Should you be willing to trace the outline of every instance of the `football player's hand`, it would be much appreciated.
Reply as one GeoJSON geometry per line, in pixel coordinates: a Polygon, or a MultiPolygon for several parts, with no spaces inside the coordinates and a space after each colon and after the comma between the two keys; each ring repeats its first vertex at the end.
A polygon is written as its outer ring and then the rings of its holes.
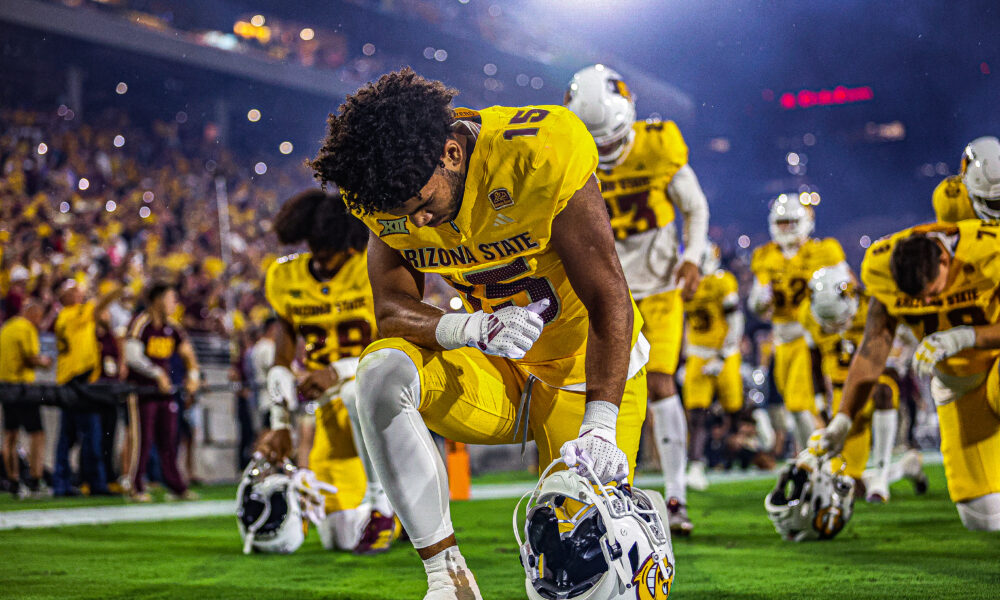
{"type": "Polygon", "coordinates": [[[168,375],[164,372],[159,372],[156,377],[157,386],[160,392],[164,394],[169,394],[172,390],[172,385],[168,375]]]}
{"type": "Polygon", "coordinates": [[[702,374],[706,376],[716,376],[720,374],[724,367],[724,362],[720,357],[715,357],[706,362],[702,369],[702,374]]]}
{"type": "Polygon", "coordinates": [[[185,390],[193,400],[194,396],[199,390],[201,386],[201,382],[198,380],[188,377],[190,378],[185,378],[184,386],[185,390]]]}
{"type": "Polygon", "coordinates": [[[255,446],[255,452],[259,452],[265,459],[274,464],[291,456],[292,448],[291,432],[288,428],[268,430],[262,433],[255,446]]]}
{"type": "Polygon", "coordinates": [[[940,331],[927,336],[922,340],[913,357],[912,361],[914,369],[917,375],[923,377],[932,375],[935,365],[939,362],[975,345],[976,337],[973,327],[969,326],[959,326],[944,331],[940,331]]]}
{"type": "Polygon", "coordinates": [[[843,413],[838,412],[831,420],[827,427],[822,429],[816,430],[811,436],[808,443],[808,449],[812,454],[820,456],[828,454],[837,454],[841,452],[848,433],[851,427],[852,423],[851,419],[843,413]]]}
{"type": "Polygon", "coordinates": [[[300,393],[311,400],[318,398],[324,394],[328,389],[335,386],[338,382],[338,374],[332,369],[326,368],[322,368],[317,370],[309,372],[303,379],[299,381],[297,388],[300,393]]]}
{"type": "Polygon", "coordinates": [[[452,349],[464,346],[479,348],[483,353],[516,360],[522,358],[541,335],[544,323],[540,315],[549,305],[549,299],[542,299],[525,307],[508,306],[491,313],[480,311],[465,315],[448,314],[443,316],[437,327],[436,338],[439,344],[446,349],[452,349]]]}
{"type": "Polygon", "coordinates": [[[613,481],[618,482],[626,480],[629,475],[629,463],[626,455],[616,444],[616,424],[618,408],[608,401],[593,401],[587,403],[584,419],[580,429],[578,438],[564,443],[559,451],[567,467],[588,479],[591,472],[603,485],[613,481]]]}
{"type": "Polygon", "coordinates": [[[689,301],[693,298],[699,284],[701,277],[700,269],[695,263],[688,261],[684,261],[677,270],[675,281],[682,286],[681,290],[682,300],[689,301]]]}

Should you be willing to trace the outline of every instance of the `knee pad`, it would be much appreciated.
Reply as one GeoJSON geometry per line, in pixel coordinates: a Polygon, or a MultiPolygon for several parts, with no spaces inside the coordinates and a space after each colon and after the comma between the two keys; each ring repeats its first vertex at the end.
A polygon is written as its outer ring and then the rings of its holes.
{"type": "Polygon", "coordinates": [[[360,362],[357,374],[357,410],[361,419],[379,414],[384,411],[395,413],[404,408],[419,409],[420,395],[419,374],[413,361],[404,351],[387,348],[378,350],[367,355],[360,362]]]}
{"type": "Polygon", "coordinates": [[[992,493],[974,499],[956,503],[956,507],[963,525],[969,530],[976,531],[1000,531],[1000,493],[992,493]]]}

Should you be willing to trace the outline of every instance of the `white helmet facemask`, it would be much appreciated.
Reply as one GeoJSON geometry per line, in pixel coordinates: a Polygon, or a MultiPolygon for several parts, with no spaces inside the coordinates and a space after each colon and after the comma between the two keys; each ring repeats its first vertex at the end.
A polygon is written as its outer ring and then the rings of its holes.
{"type": "Polygon", "coordinates": [[[564,105],[581,119],[593,137],[598,150],[600,168],[609,169],[619,165],[626,159],[634,141],[633,126],[636,116],[633,96],[619,73],[598,63],[576,72],[570,82],[564,98],[564,105]]]}
{"type": "Polygon", "coordinates": [[[775,487],[765,498],[765,508],[776,530],[784,539],[795,541],[832,539],[843,529],[853,514],[854,490],[854,481],[842,472],[845,465],[837,472],[833,472],[830,456],[818,457],[805,449],[781,473],[775,487]]]}
{"type": "Polygon", "coordinates": [[[515,508],[512,522],[526,576],[525,589],[529,600],[665,600],[669,594],[674,574],[674,559],[668,530],[664,524],[666,505],[660,494],[624,485],[602,485],[591,471],[587,478],[567,470],[549,474],[562,460],[557,458],[543,473],[535,489],[522,497],[515,508]],[[527,499],[523,526],[519,523],[520,506],[527,499]]]}
{"type": "Polygon", "coordinates": [[[318,525],[325,517],[325,501],[323,493],[336,493],[336,487],[318,481],[314,473],[307,469],[299,469],[286,459],[280,466],[272,465],[256,454],[244,471],[237,493],[237,514],[239,531],[243,542],[243,553],[248,554],[253,551],[286,554],[295,552],[305,540],[304,519],[318,525]]]}
{"type": "Polygon", "coordinates": [[[815,225],[812,208],[803,204],[800,200],[800,195],[792,193],[780,195],[772,201],[769,212],[769,230],[772,240],[778,244],[783,249],[802,245],[812,233],[815,225]]]}
{"type": "Polygon", "coordinates": [[[853,320],[858,309],[859,303],[854,282],[848,267],[843,264],[819,269],[812,276],[809,283],[811,300],[810,305],[810,310],[813,317],[825,330],[832,332],[844,332],[853,320]]]}
{"type": "Polygon", "coordinates": [[[965,149],[962,160],[963,170],[963,181],[967,189],[974,211],[979,218],[985,220],[1000,220],[1000,141],[995,137],[981,137],[972,141],[965,149]]]}

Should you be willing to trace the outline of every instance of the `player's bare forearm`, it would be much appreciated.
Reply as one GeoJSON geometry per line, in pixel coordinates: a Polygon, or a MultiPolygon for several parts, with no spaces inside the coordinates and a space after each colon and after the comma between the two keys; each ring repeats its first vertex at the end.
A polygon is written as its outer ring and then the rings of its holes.
{"type": "Polygon", "coordinates": [[[1000,323],[997,323],[989,325],[974,327],[976,337],[975,348],[984,349],[996,349],[1000,348],[1000,323]]]}
{"type": "Polygon", "coordinates": [[[292,324],[283,318],[278,317],[278,321],[280,325],[275,340],[275,354],[274,365],[279,366],[290,367],[295,359],[296,349],[296,333],[292,324]]]}
{"type": "Polygon", "coordinates": [[[397,252],[371,233],[368,246],[368,270],[374,298],[374,310],[380,338],[399,337],[425,348],[436,350],[443,350],[437,341],[435,332],[443,311],[422,301],[424,280],[423,274],[412,269],[397,252]]]}
{"type": "Polygon", "coordinates": [[[872,298],[869,307],[868,317],[863,338],[860,347],[851,362],[845,383],[840,411],[852,419],[866,401],[883,370],[891,350],[896,326],[896,319],[889,315],[885,306],[878,299],[872,298]]]}
{"type": "Polygon", "coordinates": [[[614,247],[614,239],[603,200],[596,179],[592,179],[575,194],[567,206],[554,220],[553,227],[552,244],[563,263],[569,281],[589,313],[590,322],[586,356],[587,401],[600,400],[620,404],[628,371],[633,323],[632,305],[626,281],[614,247]]]}

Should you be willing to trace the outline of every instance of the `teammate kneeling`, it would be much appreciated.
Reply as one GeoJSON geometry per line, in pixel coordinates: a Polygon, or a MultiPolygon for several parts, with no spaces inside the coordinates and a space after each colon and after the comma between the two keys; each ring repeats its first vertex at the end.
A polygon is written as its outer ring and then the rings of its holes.
{"type": "Polygon", "coordinates": [[[848,370],[841,408],[818,439],[819,450],[836,452],[843,446],[855,417],[859,413],[883,369],[891,348],[897,322],[906,323],[921,342],[913,360],[918,375],[931,376],[931,393],[937,407],[941,436],[941,448],[949,493],[966,528],[973,530],[1000,530],[1000,299],[995,292],[1000,284],[1000,224],[969,220],[954,224],[928,224],[906,229],[871,245],[862,264],[862,279],[872,297],[863,341],[848,370]]]}
{"type": "MultiPolygon", "coordinates": [[[[869,297],[856,285],[854,275],[846,264],[816,270],[809,282],[810,298],[800,308],[799,320],[805,327],[810,342],[820,353],[822,371],[832,393],[831,411],[835,414],[840,408],[848,368],[857,348],[861,343],[868,314],[869,297]]],[[[913,482],[918,491],[926,491],[926,476],[922,470],[919,454],[910,452],[899,462],[891,464],[891,456],[898,428],[899,384],[888,368],[878,379],[868,400],[856,418],[846,439],[842,454],[845,473],[864,485],[868,502],[886,502],[889,498],[889,484],[905,477],[913,482]],[[874,467],[866,470],[870,449],[874,451],[874,467]]],[[[839,458],[834,467],[839,468],[839,458]]]]}
{"type": "Polygon", "coordinates": [[[640,334],[641,323],[615,252],[613,235],[594,172],[598,151],[582,122],[562,106],[492,107],[478,112],[450,106],[456,92],[406,69],[385,75],[352,95],[329,120],[329,132],[313,166],[322,181],[338,184],[347,203],[369,226],[369,269],[381,339],[367,348],[358,371],[359,405],[364,439],[384,488],[424,563],[428,579],[427,600],[481,599],[476,581],[459,551],[449,513],[447,474],[428,429],[457,442],[484,444],[511,443],[522,430],[537,442],[541,466],[561,455],[571,468],[590,467],[602,483],[625,480],[634,466],[646,404],[645,367],[647,346],[640,334]],[[446,314],[421,300],[426,272],[440,273],[461,295],[469,314],[446,314]]]}
{"type": "Polygon", "coordinates": [[[395,531],[394,512],[368,459],[357,420],[355,373],[360,353],[374,339],[375,323],[371,290],[368,280],[365,247],[367,232],[363,224],[347,212],[338,198],[318,190],[303,192],[284,203],[274,221],[274,229],[282,245],[306,242],[311,252],[286,256],[273,263],[266,274],[265,293],[281,324],[275,345],[275,360],[267,375],[268,392],[263,396],[270,400],[271,431],[264,435],[257,447],[266,459],[276,464],[291,454],[290,416],[297,408],[299,394],[319,402],[314,440],[308,464],[320,481],[336,487],[336,493],[326,492],[325,520],[318,528],[324,548],[369,553],[388,551],[395,531]],[[299,336],[304,341],[306,375],[298,381],[291,369],[299,336]]]}

